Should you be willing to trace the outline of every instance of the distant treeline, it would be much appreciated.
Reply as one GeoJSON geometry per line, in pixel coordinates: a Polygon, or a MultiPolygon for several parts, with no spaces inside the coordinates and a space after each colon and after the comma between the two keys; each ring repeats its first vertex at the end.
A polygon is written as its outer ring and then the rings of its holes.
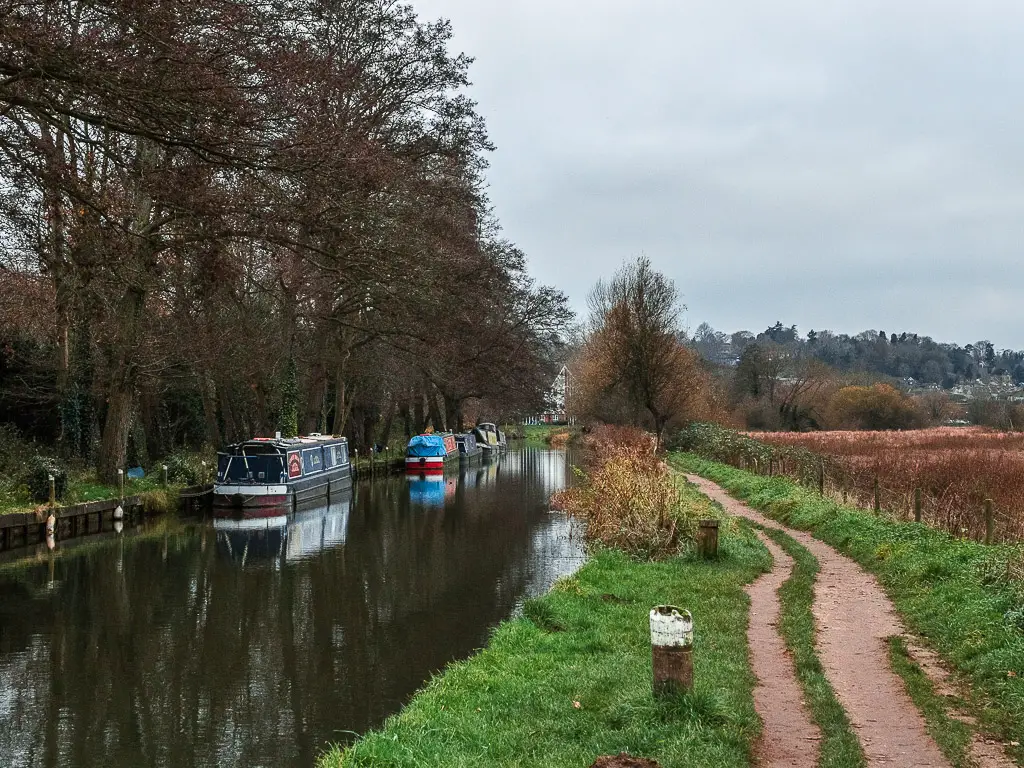
{"type": "Polygon", "coordinates": [[[275,3],[211,0],[153,5],[125,0],[10,2],[0,7],[0,421],[61,455],[95,462],[100,477],[109,481],[126,462],[142,463],[179,447],[221,443],[258,434],[320,430],[347,434],[359,445],[371,445],[394,432],[458,426],[475,411],[496,419],[541,410],[571,312],[562,293],[532,283],[521,251],[501,237],[484,191],[485,155],[491,148],[482,120],[467,96],[469,57],[450,53],[451,26],[420,21],[410,6],[382,0],[291,0],[275,3]]]}
{"type": "Polygon", "coordinates": [[[744,330],[726,335],[703,322],[687,340],[709,362],[738,364],[750,346],[778,345],[821,361],[839,372],[872,374],[899,379],[912,379],[919,384],[932,384],[947,389],[988,376],[1010,376],[1013,383],[1024,384],[1024,351],[997,350],[991,342],[984,340],[963,346],[936,342],[930,337],[906,332],[889,334],[884,331],[868,330],[854,336],[811,330],[802,338],[795,325],[786,327],[779,322],[757,335],[744,330]]]}

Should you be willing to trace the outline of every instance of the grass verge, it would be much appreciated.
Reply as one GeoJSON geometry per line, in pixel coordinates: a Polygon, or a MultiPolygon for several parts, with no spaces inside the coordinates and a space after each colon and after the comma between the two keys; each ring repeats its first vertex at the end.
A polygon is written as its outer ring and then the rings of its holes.
{"type": "Polygon", "coordinates": [[[973,764],[968,757],[972,731],[967,724],[949,716],[944,698],[935,692],[932,682],[921,668],[911,657],[903,638],[893,636],[889,641],[889,658],[892,668],[903,680],[908,693],[917,708],[925,718],[927,730],[954,768],[972,768],[973,764]]]}
{"type": "Polygon", "coordinates": [[[1017,763],[1024,764],[1024,651],[1024,631],[1010,620],[1020,610],[1019,596],[1013,586],[992,576],[1009,554],[1003,548],[957,539],[921,524],[892,522],[836,503],[785,479],[761,477],[689,454],[675,454],[672,462],[679,468],[708,477],[763,512],[794,527],[809,531],[875,573],[912,631],[923,638],[972,686],[971,710],[986,730],[998,735],[1005,742],[1018,742],[1011,752],[1017,763]]]}
{"type": "Polygon", "coordinates": [[[813,720],[821,730],[819,767],[824,768],[859,768],[866,765],[866,758],[846,714],[824,672],[815,649],[816,626],[812,610],[814,595],[814,586],[819,570],[819,564],[811,552],[785,533],[777,530],[762,528],[764,532],[794,559],[794,568],[791,576],[779,590],[781,607],[780,630],[786,644],[792,655],[798,678],[813,720]]]}
{"type": "Polygon", "coordinates": [[[748,601],[742,587],[770,566],[769,554],[752,533],[736,527],[722,537],[720,560],[710,564],[685,556],[662,562],[640,562],[612,549],[600,551],[572,578],[561,580],[549,594],[527,603],[524,617],[505,622],[496,629],[487,648],[468,660],[453,664],[427,684],[400,713],[347,749],[336,747],[321,757],[320,768],[347,766],[587,766],[599,755],[624,752],[655,758],[666,768],[689,766],[748,766],[760,725],[751,701],[754,679],[748,661],[746,641],[748,601]],[[695,614],[695,691],[661,703],[652,698],[648,617],[651,606],[668,603],[688,608],[695,614]]]}

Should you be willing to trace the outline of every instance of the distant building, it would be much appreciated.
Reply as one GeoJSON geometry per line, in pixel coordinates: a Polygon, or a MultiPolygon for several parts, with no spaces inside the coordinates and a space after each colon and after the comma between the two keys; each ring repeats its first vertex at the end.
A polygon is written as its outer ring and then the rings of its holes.
{"type": "Polygon", "coordinates": [[[576,417],[569,415],[569,405],[572,389],[572,375],[568,368],[563,365],[549,389],[547,398],[548,404],[548,409],[536,416],[526,419],[527,424],[573,424],[576,417]]]}

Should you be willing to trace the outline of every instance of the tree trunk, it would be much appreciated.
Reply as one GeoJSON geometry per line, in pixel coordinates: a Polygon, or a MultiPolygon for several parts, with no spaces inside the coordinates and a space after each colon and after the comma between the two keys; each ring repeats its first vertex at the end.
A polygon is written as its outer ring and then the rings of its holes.
{"type": "Polygon", "coordinates": [[[124,468],[129,433],[131,428],[135,403],[134,387],[125,381],[114,383],[109,390],[106,415],[97,463],[97,473],[101,482],[112,484],[118,482],[117,470],[124,468]]]}
{"type": "Polygon", "coordinates": [[[204,418],[206,430],[206,441],[217,448],[223,445],[222,436],[218,419],[217,408],[217,389],[215,383],[205,376],[199,376],[199,387],[204,414],[204,418]]]}
{"type": "Polygon", "coordinates": [[[427,404],[430,421],[435,431],[445,431],[445,426],[442,414],[439,407],[437,394],[433,386],[428,381],[425,385],[427,404]]]}

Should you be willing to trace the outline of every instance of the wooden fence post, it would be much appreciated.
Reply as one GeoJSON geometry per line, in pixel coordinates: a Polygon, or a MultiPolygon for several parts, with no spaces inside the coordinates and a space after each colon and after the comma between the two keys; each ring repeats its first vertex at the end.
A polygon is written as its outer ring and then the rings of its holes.
{"type": "Polygon", "coordinates": [[[914,516],[915,522],[920,523],[922,520],[922,488],[916,487],[914,495],[914,516]]]}
{"type": "Polygon", "coordinates": [[[985,542],[987,544],[992,544],[994,539],[994,526],[993,503],[991,499],[985,499],[984,504],[985,523],[986,527],[985,542]]]}
{"type": "Polygon", "coordinates": [[[698,538],[697,542],[699,556],[705,559],[710,559],[717,558],[718,553],[719,523],[718,519],[705,519],[699,521],[698,538]]]}
{"type": "Polygon", "coordinates": [[[876,515],[880,514],[881,509],[880,496],[880,487],[877,475],[874,479],[874,483],[873,487],[874,493],[874,511],[876,515]]]}

